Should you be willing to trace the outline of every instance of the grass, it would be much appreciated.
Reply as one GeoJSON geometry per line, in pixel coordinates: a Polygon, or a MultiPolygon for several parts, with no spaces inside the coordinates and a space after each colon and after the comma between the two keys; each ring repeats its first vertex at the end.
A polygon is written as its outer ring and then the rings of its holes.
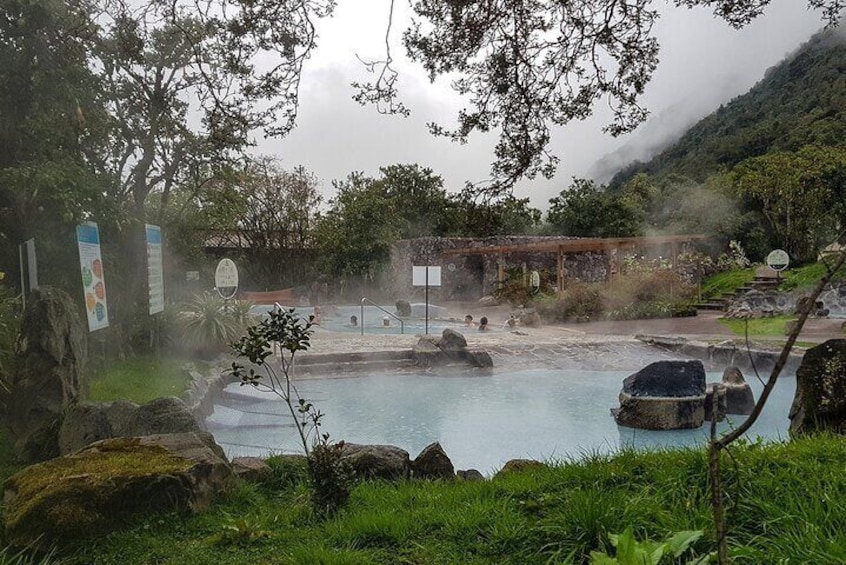
{"type": "MultiPolygon", "coordinates": [[[[780,290],[807,289],[813,288],[826,273],[826,266],[822,263],[814,263],[803,266],[786,270],[781,274],[783,281],[779,287],[780,290]]],[[[835,275],[834,280],[843,279],[846,275],[846,266],[835,275]]]]}
{"type": "MultiPolygon", "coordinates": [[[[714,549],[706,474],[706,453],[700,449],[652,453],[624,452],[614,457],[594,456],[583,462],[546,469],[532,469],[483,482],[360,484],[354,489],[349,504],[333,518],[321,521],[313,515],[302,483],[280,490],[241,484],[207,513],[191,516],[173,514],[142,519],[134,527],[70,548],[64,563],[71,564],[297,564],[504,564],[565,563],[572,553],[576,563],[586,563],[589,550],[609,550],[608,535],[632,526],[637,539],[664,539],[669,532],[701,528],[707,533],[693,548],[700,555],[714,549]]],[[[745,444],[731,448],[731,460],[726,458],[724,478],[729,500],[728,519],[731,550],[734,564],[795,563],[846,563],[846,440],[836,437],[817,437],[784,444],[745,444]]]]}
{"type": "Polygon", "coordinates": [[[179,396],[185,389],[188,381],[182,367],[186,361],[175,359],[160,359],[148,357],[112,362],[93,376],[90,385],[89,401],[104,402],[119,400],[127,400],[138,403],[145,403],[162,396],[179,396]]]}
{"type": "Polygon", "coordinates": [[[742,336],[746,335],[746,326],[748,323],[748,334],[751,336],[773,336],[784,337],[784,332],[786,323],[796,319],[796,317],[784,315],[771,317],[745,320],[728,318],[719,318],[718,321],[736,334],[742,336]]]}
{"type": "Polygon", "coordinates": [[[703,298],[719,298],[724,294],[731,293],[743,286],[752,281],[755,275],[755,268],[749,268],[745,269],[739,269],[717,273],[707,278],[702,284],[701,291],[703,298]]]}

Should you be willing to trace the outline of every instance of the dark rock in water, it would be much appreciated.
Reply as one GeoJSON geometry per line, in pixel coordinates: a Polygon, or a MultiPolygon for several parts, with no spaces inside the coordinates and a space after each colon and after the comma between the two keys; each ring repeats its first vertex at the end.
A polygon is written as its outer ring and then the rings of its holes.
{"type": "Polygon", "coordinates": [[[401,317],[410,317],[412,314],[412,308],[409,302],[404,300],[397,300],[395,304],[396,310],[397,315],[401,317]]]}
{"type": "Polygon", "coordinates": [[[717,394],[716,419],[717,423],[725,419],[727,411],[726,388],[720,383],[709,383],[706,387],[706,398],[704,406],[704,420],[711,421],[714,419],[714,395],[717,394]]]}
{"type": "Polygon", "coordinates": [[[478,470],[474,469],[470,469],[466,470],[458,470],[455,475],[460,479],[466,481],[484,481],[485,479],[483,475],[478,470]]]}
{"type": "Polygon", "coordinates": [[[467,346],[467,342],[464,335],[450,328],[447,328],[443,330],[441,338],[437,344],[440,349],[444,351],[457,351],[464,350],[467,346]]]}
{"type": "Polygon", "coordinates": [[[846,434],[846,339],[832,339],[806,351],[796,375],[797,387],[790,413],[790,433],[796,435],[821,431],[828,431],[840,434],[846,434]]]}
{"type": "Polygon", "coordinates": [[[455,477],[454,466],[440,444],[436,442],[431,444],[422,450],[418,456],[411,463],[411,473],[414,478],[425,479],[451,479],[455,477]]]}
{"type": "Polygon", "coordinates": [[[10,545],[44,549],[48,545],[62,545],[104,534],[117,528],[128,519],[144,514],[185,510],[200,511],[208,507],[214,494],[226,486],[232,472],[219,446],[210,447],[210,434],[168,434],[147,437],[111,439],[98,442],[76,453],[25,468],[6,482],[4,491],[5,511],[3,517],[7,541],[10,545]]]}
{"type": "Polygon", "coordinates": [[[398,447],[385,445],[364,445],[345,443],[342,448],[342,460],[349,464],[359,479],[375,479],[398,480],[409,478],[411,467],[411,463],[408,452],[398,447]]]}
{"type": "Polygon", "coordinates": [[[9,389],[7,420],[17,450],[25,461],[30,462],[53,456],[58,453],[58,431],[64,410],[85,396],[87,385],[83,370],[86,361],[85,328],[77,313],[77,306],[67,293],[61,290],[44,286],[30,293],[22,325],[25,348],[18,360],[18,369],[12,376],[9,389]]]}
{"type": "Polygon", "coordinates": [[[468,350],[466,338],[460,333],[447,327],[440,337],[422,335],[412,350],[412,357],[416,365],[426,367],[442,367],[459,363],[465,363],[478,368],[493,368],[493,361],[489,353],[483,350],[468,350]]]}
{"type": "Polygon", "coordinates": [[[740,369],[734,366],[729,366],[724,371],[722,379],[722,383],[726,392],[726,414],[745,415],[751,414],[755,405],[755,401],[754,394],[749,384],[746,382],[740,369]]]}
{"type": "Polygon", "coordinates": [[[419,339],[412,349],[412,357],[416,365],[424,367],[431,367],[436,366],[445,362],[444,354],[433,339],[426,339],[430,336],[424,336],[419,339]]]}
{"type": "Polygon", "coordinates": [[[680,360],[654,362],[636,373],[626,378],[623,382],[623,392],[635,397],[646,396],[684,397],[704,395],[706,387],[704,366],[701,361],[697,360],[684,361],[680,360]]]}
{"type": "Polygon", "coordinates": [[[620,405],[619,409],[612,409],[612,413],[618,425],[643,429],[661,430],[697,428],[703,424],[705,415],[705,372],[701,361],[660,361],[651,364],[625,379],[619,397],[620,405]]]}
{"type": "Polygon", "coordinates": [[[477,368],[482,368],[486,369],[494,367],[492,358],[488,352],[484,350],[466,350],[465,357],[469,364],[477,368]]]}

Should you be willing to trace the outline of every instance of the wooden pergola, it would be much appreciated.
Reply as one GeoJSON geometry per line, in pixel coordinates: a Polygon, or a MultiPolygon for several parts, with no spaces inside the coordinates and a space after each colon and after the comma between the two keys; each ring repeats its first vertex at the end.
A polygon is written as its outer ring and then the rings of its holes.
{"type": "Polygon", "coordinates": [[[445,255],[499,255],[497,278],[499,282],[503,282],[505,265],[502,256],[507,253],[531,252],[536,253],[557,253],[556,279],[558,289],[563,288],[564,276],[564,255],[591,252],[603,253],[607,256],[609,280],[610,282],[622,252],[666,246],[670,246],[670,256],[674,268],[677,263],[679,245],[707,239],[707,236],[700,234],[678,235],[643,237],[606,238],[566,238],[493,246],[470,247],[449,249],[441,252],[445,255]]]}

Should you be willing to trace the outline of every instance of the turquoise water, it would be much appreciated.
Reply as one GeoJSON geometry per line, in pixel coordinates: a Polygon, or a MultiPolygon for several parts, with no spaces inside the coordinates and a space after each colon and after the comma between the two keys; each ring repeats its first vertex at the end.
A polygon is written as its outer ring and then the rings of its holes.
{"type": "MultiPolygon", "coordinates": [[[[370,335],[406,333],[411,335],[424,333],[426,329],[426,309],[424,303],[416,303],[412,305],[412,315],[402,319],[402,324],[395,318],[390,316],[375,306],[366,305],[363,310],[357,305],[323,307],[318,326],[331,331],[361,333],[363,324],[365,334],[370,335]],[[352,326],[349,319],[355,315],[359,324],[352,326]],[[383,319],[387,316],[389,325],[385,327],[383,319]]],[[[450,319],[446,308],[430,304],[428,328],[430,333],[441,333],[445,328],[464,329],[462,321],[456,318],[450,319]]],[[[314,307],[296,307],[296,313],[304,318],[314,313],[314,307]]],[[[271,306],[253,306],[253,314],[262,315],[272,308],[271,306]]],[[[395,307],[385,305],[385,310],[395,314],[395,307]]]]}
{"type": "MultiPolygon", "coordinates": [[[[300,393],[325,413],[324,428],[334,439],[367,444],[390,444],[404,448],[414,458],[425,445],[439,441],[458,469],[475,468],[488,475],[511,458],[556,459],[578,458],[586,453],[613,452],[625,446],[646,448],[700,445],[707,441],[708,425],[696,430],[660,431],[636,430],[617,426],[608,410],[617,404],[622,379],[632,372],[541,369],[497,373],[487,376],[437,376],[429,374],[377,374],[346,378],[301,381],[300,393]]],[[[294,429],[282,402],[272,395],[236,384],[228,386],[206,425],[230,456],[255,455],[298,451],[294,429]]],[[[750,432],[750,440],[759,436],[770,440],[787,438],[788,414],[795,389],[794,377],[782,377],[762,415],[750,432]]],[[[729,421],[718,424],[722,432],[745,417],[731,416],[729,421]]],[[[751,385],[757,396],[762,386],[751,377],[751,385]]],[[[717,381],[722,374],[709,374],[709,381],[717,381]]]]}

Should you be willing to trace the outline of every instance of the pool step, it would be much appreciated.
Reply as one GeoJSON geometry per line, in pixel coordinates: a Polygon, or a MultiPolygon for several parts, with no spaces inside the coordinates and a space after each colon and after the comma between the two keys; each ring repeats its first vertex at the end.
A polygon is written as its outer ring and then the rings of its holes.
{"type": "Polygon", "coordinates": [[[408,369],[414,366],[412,351],[386,351],[324,354],[308,354],[296,358],[296,375],[301,376],[330,376],[351,373],[377,372],[408,369]]]}

